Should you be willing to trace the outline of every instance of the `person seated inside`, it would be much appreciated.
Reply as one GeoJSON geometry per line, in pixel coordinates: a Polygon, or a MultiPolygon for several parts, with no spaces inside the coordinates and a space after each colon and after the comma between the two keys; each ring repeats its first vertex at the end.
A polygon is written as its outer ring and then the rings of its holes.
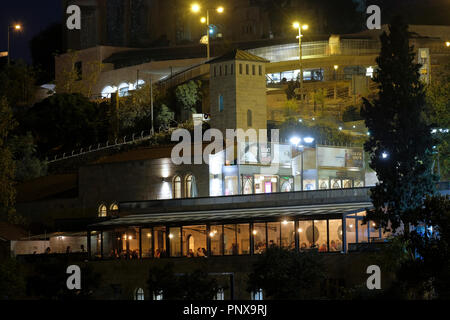
{"type": "Polygon", "coordinates": [[[205,255],[202,249],[202,248],[199,247],[197,250],[197,257],[205,257],[205,255]]]}
{"type": "Polygon", "coordinates": [[[336,240],[331,240],[330,245],[330,251],[334,252],[339,251],[337,247],[337,245],[335,241],[336,240]]]}
{"type": "Polygon", "coordinates": [[[303,242],[300,247],[300,250],[303,251],[307,249],[307,246],[305,242],[303,242]]]}
{"type": "Polygon", "coordinates": [[[201,248],[201,249],[203,253],[203,255],[206,259],[207,255],[207,252],[205,248],[201,248]]]}
{"type": "Polygon", "coordinates": [[[155,254],[155,258],[160,258],[161,257],[161,253],[160,249],[156,249],[155,254]]]}
{"type": "Polygon", "coordinates": [[[187,252],[187,257],[190,258],[194,257],[194,253],[192,249],[189,249],[188,254],[187,252]]]}
{"type": "Polygon", "coordinates": [[[329,251],[327,250],[327,246],[324,242],[320,247],[318,251],[321,252],[325,252],[329,251]]]}

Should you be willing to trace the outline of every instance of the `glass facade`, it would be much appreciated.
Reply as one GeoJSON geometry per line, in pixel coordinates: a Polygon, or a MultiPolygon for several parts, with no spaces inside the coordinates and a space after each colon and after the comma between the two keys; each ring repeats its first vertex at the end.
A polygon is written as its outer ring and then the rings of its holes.
{"type": "Polygon", "coordinates": [[[134,259],[143,258],[186,257],[190,258],[214,256],[233,256],[237,255],[262,254],[267,248],[278,247],[299,251],[313,250],[320,253],[333,252],[343,252],[354,244],[381,241],[389,235],[383,234],[374,222],[363,223],[364,213],[347,215],[344,219],[334,218],[307,220],[298,220],[258,221],[237,224],[185,225],[167,228],[163,226],[117,228],[113,230],[91,231],[90,242],[89,241],[91,258],[99,258],[134,259]],[[345,227],[343,231],[343,222],[345,227]]]}

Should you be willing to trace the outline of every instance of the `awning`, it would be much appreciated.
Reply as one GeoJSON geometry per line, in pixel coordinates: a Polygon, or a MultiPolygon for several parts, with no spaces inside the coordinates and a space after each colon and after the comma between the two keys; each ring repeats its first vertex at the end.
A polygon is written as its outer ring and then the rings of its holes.
{"type": "Polygon", "coordinates": [[[367,208],[373,207],[371,202],[364,202],[362,203],[354,203],[296,206],[240,209],[196,211],[169,213],[159,213],[131,215],[124,217],[118,218],[95,224],[88,226],[92,230],[118,226],[163,225],[168,224],[192,224],[221,222],[240,221],[244,220],[267,219],[299,218],[330,217],[340,217],[350,214],[363,211],[367,208]]]}

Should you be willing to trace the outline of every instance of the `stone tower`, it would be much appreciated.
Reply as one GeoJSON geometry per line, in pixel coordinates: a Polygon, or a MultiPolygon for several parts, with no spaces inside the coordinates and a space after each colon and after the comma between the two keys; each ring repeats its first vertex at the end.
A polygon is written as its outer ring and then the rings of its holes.
{"type": "Polygon", "coordinates": [[[269,61],[257,56],[241,50],[234,50],[226,54],[210,61],[210,96],[211,106],[210,110],[211,118],[210,122],[211,128],[216,128],[222,131],[225,136],[226,129],[242,129],[245,131],[252,128],[259,132],[259,129],[267,129],[267,113],[266,86],[265,65],[269,61]]]}

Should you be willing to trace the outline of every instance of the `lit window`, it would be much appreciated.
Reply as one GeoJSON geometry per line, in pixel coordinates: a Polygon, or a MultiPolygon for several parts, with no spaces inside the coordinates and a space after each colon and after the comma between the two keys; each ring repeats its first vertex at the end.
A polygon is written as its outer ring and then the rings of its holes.
{"type": "Polygon", "coordinates": [[[119,92],[119,97],[124,97],[129,95],[130,85],[131,84],[125,83],[121,83],[118,88],[119,92]]]}
{"type": "Polygon", "coordinates": [[[256,69],[255,65],[252,65],[252,75],[255,75],[256,73],[256,72],[255,69],[256,71],[255,67],[256,69]]]}
{"type": "Polygon", "coordinates": [[[239,64],[239,72],[242,76],[243,71],[242,64],[239,64]]]}
{"type": "Polygon", "coordinates": [[[250,65],[246,64],[246,75],[249,75],[249,66],[250,65]]]}
{"type": "Polygon", "coordinates": [[[252,299],[252,300],[259,301],[263,300],[263,290],[261,289],[257,289],[259,290],[254,291],[251,293],[252,299]]]}
{"type": "Polygon", "coordinates": [[[252,112],[253,111],[249,110],[247,112],[247,127],[252,127],[252,112]]]}
{"type": "Polygon", "coordinates": [[[197,189],[195,179],[196,178],[192,175],[187,175],[185,179],[185,196],[186,198],[190,198],[197,197],[197,189]]]}
{"type": "Polygon", "coordinates": [[[117,212],[119,209],[119,207],[117,203],[113,203],[112,205],[111,203],[110,210],[112,212],[117,212]]]}
{"type": "Polygon", "coordinates": [[[101,204],[98,210],[98,216],[101,217],[106,217],[107,215],[107,209],[106,205],[102,204],[102,206],[101,204]]]}
{"type": "Polygon", "coordinates": [[[261,65],[258,67],[259,71],[259,76],[262,76],[262,66],[261,65]]]}
{"type": "Polygon", "coordinates": [[[221,300],[219,301],[225,300],[224,297],[224,291],[221,287],[216,294],[216,297],[215,295],[214,300],[221,300]]]}
{"type": "Polygon", "coordinates": [[[153,296],[153,300],[158,301],[164,300],[163,299],[163,291],[159,291],[155,293],[154,291],[153,296]]]}
{"type": "Polygon", "coordinates": [[[144,290],[141,288],[137,288],[135,291],[135,293],[134,300],[141,301],[145,300],[144,299],[144,290]]]}
{"type": "Polygon", "coordinates": [[[102,91],[101,96],[102,94],[102,98],[111,98],[112,94],[116,92],[118,88],[110,86],[106,86],[102,91]]]}
{"type": "Polygon", "coordinates": [[[219,112],[222,112],[224,110],[224,106],[223,95],[219,95],[219,112]]]}
{"type": "Polygon", "coordinates": [[[173,181],[173,197],[176,198],[181,198],[181,177],[177,176],[176,176],[173,181]]]}

